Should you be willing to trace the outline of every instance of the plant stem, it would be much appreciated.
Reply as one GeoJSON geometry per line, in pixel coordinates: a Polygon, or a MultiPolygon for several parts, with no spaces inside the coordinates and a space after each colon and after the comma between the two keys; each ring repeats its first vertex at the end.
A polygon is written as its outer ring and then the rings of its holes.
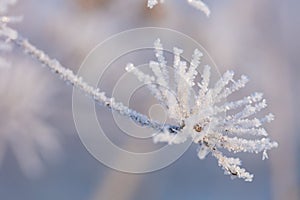
{"type": "Polygon", "coordinates": [[[56,59],[52,59],[46,54],[41,50],[36,47],[32,44],[25,38],[18,34],[17,37],[12,38],[8,41],[12,42],[22,49],[25,53],[36,59],[36,60],[56,74],[60,76],[63,81],[72,85],[87,96],[93,99],[97,103],[117,112],[122,115],[128,117],[136,123],[142,126],[149,127],[154,129],[160,132],[168,131],[171,133],[175,133],[179,131],[181,127],[167,124],[162,124],[156,121],[151,120],[146,116],[135,111],[122,104],[121,102],[117,102],[112,98],[105,96],[104,92],[100,92],[100,89],[92,86],[87,83],[80,77],[75,74],[69,69],[60,64],[56,59]]]}

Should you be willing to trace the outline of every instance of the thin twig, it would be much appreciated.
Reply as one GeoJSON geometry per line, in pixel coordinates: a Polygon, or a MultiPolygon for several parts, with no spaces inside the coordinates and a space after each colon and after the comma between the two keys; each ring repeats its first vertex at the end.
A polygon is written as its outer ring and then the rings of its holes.
{"type": "Polygon", "coordinates": [[[25,38],[18,34],[16,38],[10,38],[10,42],[15,44],[19,47],[27,54],[34,58],[43,65],[59,76],[63,81],[72,85],[87,96],[93,99],[97,104],[103,105],[112,110],[117,112],[122,115],[128,117],[136,123],[142,126],[149,127],[160,132],[167,131],[171,133],[176,133],[181,127],[177,126],[166,124],[162,124],[156,121],[151,120],[146,116],[135,111],[122,104],[121,102],[117,102],[112,98],[107,97],[104,92],[100,92],[100,89],[92,86],[87,83],[80,77],[75,74],[69,69],[60,64],[56,59],[52,59],[46,54],[41,50],[36,47],[32,44],[25,38]]]}

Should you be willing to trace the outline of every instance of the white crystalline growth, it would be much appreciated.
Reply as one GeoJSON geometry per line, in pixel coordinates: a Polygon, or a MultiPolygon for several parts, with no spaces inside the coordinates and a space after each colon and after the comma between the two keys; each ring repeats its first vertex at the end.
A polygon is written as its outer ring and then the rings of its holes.
{"type": "MultiPolygon", "coordinates": [[[[208,6],[201,0],[186,0],[190,5],[199,10],[203,12],[208,16],[210,15],[210,10],[208,6]]],[[[159,3],[159,0],[148,0],[148,2],[147,6],[152,9],[153,7],[159,3]]],[[[164,1],[165,0],[160,0],[160,3],[163,3],[164,1]]]]}
{"type": "MultiPolygon", "coordinates": [[[[159,3],[159,1],[157,0],[148,0],[148,2],[147,6],[152,9],[153,7],[159,3]]],[[[163,1],[164,0],[160,1],[162,4],[163,1]]]]}
{"type": "Polygon", "coordinates": [[[246,181],[252,181],[254,176],[239,166],[242,164],[239,158],[232,158],[224,156],[221,150],[225,150],[235,153],[242,152],[257,153],[262,152],[263,159],[268,158],[267,151],[278,146],[276,142],[271,141],[268,137],[267,131],[263,128],[263,124],[273,121],[274,117],[271,113],[262,118],[257,118],[253,116],[267,106],[266,101],[261,93],[254,93],[239,100],[227,103],[226,99],[229,95],[244,87],[248,80],[247,76],[241,76],[239,80],[234,80],[234,71],[226,71],[219,80],[210,88],[210,67],[205,65],[201,76],[202,80],[196,84],[195,79],[198,74],[202,53],[196,49],[189,64],[181,59],[182,50],[174,47],[174,61],[172,70],[174,70],[174,77],[170,70],[166,67],[166,63],[163,53],[163,48],[159,39],[154,42],[155,54],[158,61],[150,61],[149,66],[152,70],[154,75],[149,75],[144,73],[132,64],[128,64],[126,70],[136,75],[140,81],[146,84],[152,93],[161,103],[166,109],[168,113],[168,117],[175,121],[177,126],[182,128],[176,133],[170,133],[168,129],[164,133],[160,133],[153,136],[154,142],[166,142],[170,144],[175,144],[182,143],[191,138],[193,142],[199,145],[198,157],[203,160],[209,153],[218,160],[218,164],[225,172],[225,174],[244,179],[246,181]],[[195,91],[193,86],[198,87],[195,91]],[[229,110],[232,114],[227,114],[229,110]],[[256,139],[246,139],[250,137],[256,139]]]}

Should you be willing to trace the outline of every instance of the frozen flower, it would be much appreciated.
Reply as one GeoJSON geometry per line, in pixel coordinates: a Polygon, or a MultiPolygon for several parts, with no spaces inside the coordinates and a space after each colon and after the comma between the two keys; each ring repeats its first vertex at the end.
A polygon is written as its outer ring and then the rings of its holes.
{"type": "MultiPolygon", "coordinates": [[[[210,15],[210,10],[206,4],[201,0],[186,0],[189,4],[197,9],[202,11],[203,12],[208,16],[210,15]]],[[[150,8],[152,8],[159,3],[163,3],[165,1],[163,0],[148,0],[148,2],[147,6],[150,8]]]]}
{"type": "Polygon", "coordinates": [[[173,69],[175,70],[174,77],[171,77],[171,71],[166,67],[167,63],[163,55],[163,47],[159,39],[154,43],[157,61],[150,61],[149,66],[153,72],[153,76],[144,73],[132,64],[128,64],[126,70],[136,75],[140,81],[146,84],[152,93],[166,109],[169,117],[181,128],[175,133],[171,133],[170,130],[154,135],[154,142],[166,142],[170,144],[175,144],[182,143],[191,138],[193,142],[199,145],[198,157],[203,160],[209,153],[218,160],[219,167],[222,167],[226,174],[246,180],[251,182],[254,176],[241,167],[241,162],[239,158],[232,158],[223,155],[222,149],[233,153],[242,152],[258,153],[262,151],[263,159],[268,158],[267,151],[278,146],[276,142],[271,141],[268,137],[268,133],[263,127],[264,123],[270,122],[275,118],[271,113],[262,118],[257,118],[253,116],[267,106],[266,101],[261,93],[254,93],[237,101],[227,102],[226,98],[233,93],[244,87],[248,80],[247,76],[242,76],[237,80],[234,79],[234,71],[226,71],[219,80],[210,88],[210,67],[205,65],[201,77],[201,82],[196,83],[195,79],[198,74],[197,68],[199,68],[201,58],[203,55],[199,50],[195,50],[189,66],[187,62],[181,60],[182,49],[174,48],[174,60],[173,69]]]}
{"type": "Polygon", "coordinates": [[[19,164],[22,171],[29,176],[34,176],[41,172],[44,158],[56,157],[59,152],[60,148],[55,129],[47,122],[50,113],[49,102],[54,92],[52,85],[47,77],[33,67],[30,67],[26,61],[19,62],[14,59],[14,64],[9,68],[4,68],[0,69],[0,126],[0,163],[4,160],[5,153],[8,149],[12,150],[19,164]]]}

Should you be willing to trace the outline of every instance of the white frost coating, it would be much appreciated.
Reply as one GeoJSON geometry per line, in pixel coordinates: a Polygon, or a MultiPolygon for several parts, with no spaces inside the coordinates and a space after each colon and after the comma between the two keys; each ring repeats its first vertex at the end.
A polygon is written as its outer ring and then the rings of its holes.
{"type": "Polygon", "coordinates": [[[154,143],[163,142],[167,142],[169,144],[178,144],[182,143],[186,141],[186,137],[185,137],[181,134],[180,133],[178,134],[171,133],[167,131],[163,132],[165,133],[160,133],[153,135],[153,139],[154,143]]]}
{"type": "MultiPolygon", "coordinates": [[[[173,66],[175,71],[173,79],[169,81],[167,86],[162,86],[162,82],[164,84],[161,66],[167,66],[162,54],[156,52],[162,52],[162,45],[158,45],[158,40],[154,44],[157,61],[150,61],[149,65],[154,73],[155,77],[151,78],[151,84],[157,87],[149,88],[155,97],[162,97],[158,100],[164,100],[161,105],[165,105],[169,117],[175,121],[180,128],[176,133],[171,133],[167,131],[157,134],[153,136],[154,142],[166,142],[170,144],[176,144],[184,142],[190,137],[195,143],[200,145],[198,152],[198,157],[203,160],[209,152],[217,159],[219,164],[225,172],[233,177],[243,178],[246,181],[252,181],[253,176],[243,168],[240,167],[241,163],[239,159],[224,156],[221,150],[224,149],[230,152],[236,153],[240,152],[257,153],[262,152],[263,159],[268,158],[267,151],[278,146],[276,142],[271,141],[268,137],[267,131],[262,127],[264,123],[270,122],[275,118],[271,113],[260,119],[253,117],[252,116],[263,109],[267,106],[266,101],[261,93],[256,93],[233,102],[226,102],[226,97],[239,89],[244,87],[248,80],[247,76],[241,76],[240,80],[234,81],[234,71],[227,71],[210,89],[210,66],[205,66],[202,74],[200,83],[195,84],[195,79],[198,73],[196,68],[199,68],[202,53],[196,49],[189,66],[186,62],[182,61],[180,55],[184,52],[180,49],[174,47],[174,61],[173,66]],[[165,87],[172,95],[165,95],[165,87]],[[197,91],[192,90],[194,85],[198,85],[197,91]],[[233,112],[232,115],[225,114],[229,111],[233,112]],[[247,139],[249,135],[251,139],[247,139]],[[225,101],[225,103],[220,102],[225,101]]],[[[127,70],[136,74],[139,80],[146,79],[147,75],[143,74],[143,79],[133,70],[127,70]]]]}
{"type": "Polygon", "coordinates": [[[186,80],[191,87],[195,85],[194,81],[193,81],[197,75],[198,73],[196,69],[197,69],[200,64],[201,57],[204,55],[197,49],[195,49],[191,62],[190,66],[187,73],[187,80],[186,80]]]}
{"type": "MultiPolygon", "coordinates": [[[[50,69],[54,73],[56,74],[65,82],[72,85],[87,96],[93,99],[95,102],[105,106],[129,118],[140,125],[152,128],[160,132],[167,130],[171,132],[176,132],[179,128],[179,127],[166,124],[161,124],[155,121],[151,120],[146,116],[135,111],[131,109],[119,102],[117,102],[112,98],[107,97],[104,92],[100,92],[100,88],[95,88],[87,83],[80,77],[76,75],[70,70],[61,65],[57,60],[51,58],[41,50],[40,50],[30,43],[28,40],[17,34],[17,37],[9,37],[12,35],[7,35],[7,41],[15,44],[25,51],[24,52],[30,55],[43,65],[50,69]]],[[[128,70],[134,72],[137,70],[131,63],[125,68],[128,70]]],[[[145,81],[147,82],[155,81],[151,77],[147,75],[145,81]]],[[[142,81],[143,79],[143,72],[137,72],[142,81]]],[[[15,30],[11,29],[11,30],[16,32],[15,30]]]]}
{"type": "MultiPolygon", "coordinates": [[[[155,78],[152,76],[147,75],[149,74],[144,74],[142,71],[137,68],[131,63],[130,63],[126,66],[125,70],[132,73],[137,77],[139,81],[144,83],[150,90],[154,96],[162,102],[163,102],[163,95],[158,91],[161,91],[157,89],[157,85],[155,83],[155,78]]],[[[154,63],[153,62],[151,66],[154,68],[159,68],[157,67],[159,66],[154,67],[153,65],[157,65],[154,63]]],[[[157,70],[160,72],[160,70],[158,69],[157,70]]],[[[154,69],[151,70],[155,71],[154,69]]]]}
{"type": "Polygon", "coordinates": [[[151,9],[160,2],[160,3],[164,3],[164,0],[148,0],[147,6],[151,9]]]}
{"type": "Polygon", "coordinates": [[[208,7],[203,1],[199,0],[187,0],[189,4],[197,9],[202,11],[203,12],[209,17],[210,15],[210,9],[208,7]]]}
{"type": "Polygon", "coordinates": [[[226,175],[230,175],[233,178],[237,177],[240,178],[244,179],[246,181],[251,182],[253,179],[253,175],[248,172],[243,168],[240,167],[241,163],[240,159],[236,158],[230,158],[225,156],[219,151],[214,150],[213,149],[212,154],[218,161],[218,165],[224,170],[224,174],[226,175]]]}
{"type": "MultiPolygon", "coordinates": [[[[190,5],[199,10],[205,13],[208,18],[210,15],[210,10],[208,6],[201,0],[186,0],[190,5]]],[[[147,6],[151,9],[156,5],[159,3],[159,1],[157,0],[148,0],[148,2],[147,6]]],[[[165,2],[163,1],[165,0],[160,0],[160,2],[161,3],[165,2]]]]}
{"type": "Polygon", "coordinates": [[[151,9],[156,5],[158,4],[158,1],[156,0],[148,0],[148,2],[147,6],[151,9]]]}
{"type": "Polygon", "coordinates": [[[167,67],[166,65],[167,63],[163,55],[163,47],[160,41],[160,39],[157,39],[154,44],[155,50],[155,55],[158,61],[158,62],[160,69],[158,70],[162,71],[158,74],[162,73],[158,77],[161,83],[161,85],[165,86],[169,85],[168,84],[169,77],[167,67]]]}

